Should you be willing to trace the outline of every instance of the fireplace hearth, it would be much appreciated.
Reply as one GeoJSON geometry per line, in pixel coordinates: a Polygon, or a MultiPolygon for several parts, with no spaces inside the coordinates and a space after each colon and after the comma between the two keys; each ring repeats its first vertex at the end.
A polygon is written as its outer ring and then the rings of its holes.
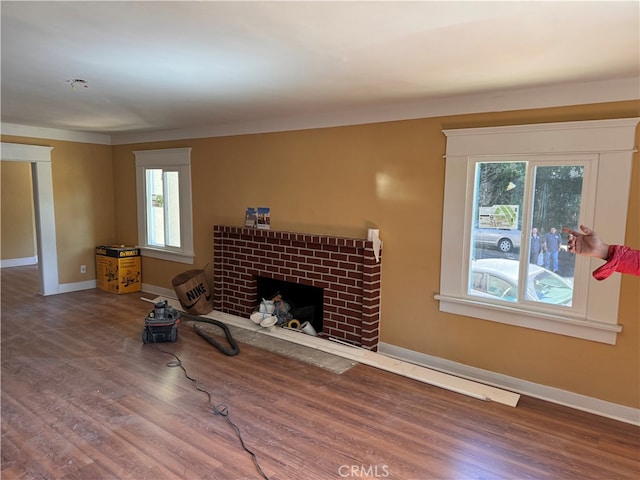
{"type": "Polygon", "coordinates": [[[372,242],[365,239],[349,238],[219,225],[214,226],[214,277],[213,292],[214,309],[243,317],[249,317],[261,300],[258,288],[259,278],[312,287],[322,292],[320,321],[313,326],[324,337],[331,337],[375,351],[378,343],[379,335],[381,264],[375,257],[372,242]]]}

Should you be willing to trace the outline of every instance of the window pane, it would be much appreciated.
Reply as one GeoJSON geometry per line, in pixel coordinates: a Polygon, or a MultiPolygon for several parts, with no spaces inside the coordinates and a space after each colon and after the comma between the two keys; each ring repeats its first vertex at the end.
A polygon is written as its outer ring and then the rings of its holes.
{"type": "Polygon", "coordinates": [[[524,162],[488,162],[476,164],[476,178],[474,194],[474,222],[472,235],[469,295],[514,302],[521,300],[567,306],[571,306],[573,299],[573,280],[575,257],[566,251],[566,241],[561,232],[562,226],[573,226],[579,223],[584,167],[579,165],[534,166],[532,170],[534,177],[531,202],[524,198],[524,189],[528,164],[524,162]],[[520,214],[525,206],[531,209],[531,223],[525,230],[528,236],[529,251],[520,256],[520,246],[525,243],[522,237],[522,218],[520,214]],[[525,288],[518,293],[519,278],[527,279],[525,288]],[[526,271],[521,273],[521,258],[526,271]]]}
{"type": "Polygon", "coordinates": [[[524,202],[524,190],[527,162],[486,162],[476,164],[473,228],[471,238],[471,247],[470,284],[467,294],[506,301],[516,301],[520,264],[519,255],[522,238],[520,213],[524,202]],[[482,285],[478,283],[482,278],[482,285]]]}
{"type": "Polygon", "coordinates": [[[562,165],[562,166],[535,167],[532,217],[529,262],[527,274],[527,300],[570,306],[573,298],[573,279],[575,264],[575,256],[566,251],[566,239],[561,232],[563,226],[574,226],[579,223],[584,171],[583,165],[562,165]]]}
{"type": "Polygon", "coordinates": [[[553,273],[546,269],[534,265],[530,265],[528,270],[527,279],[527,299],[556,305],[571,306],[573,294],[573,289],[571,284],[561,277],[553,273]]]}
{"type": "Polygon", "coordinates": [[[145,169],[146,181],[146,191],[147,229],[147,241],[150,246],[164,246],[164,195],[162,169],[145,169]]]}
{"type": "Polygon", "coordinates": [[[166,203],[165,207],[166,233],[166,242],[167,246],[180,248],[180,209],[179,186],[179,172],[165,172],[165,185],[166,203]]]}
{"type": "Polygon", "coordinates": [[[502,278],[497,277],[493,276],[487,276],[487,290],[489,294],[499,297],[505,300],[512,301],[517,301],[517,291],[514,285],[510,282],[502,278]]]}

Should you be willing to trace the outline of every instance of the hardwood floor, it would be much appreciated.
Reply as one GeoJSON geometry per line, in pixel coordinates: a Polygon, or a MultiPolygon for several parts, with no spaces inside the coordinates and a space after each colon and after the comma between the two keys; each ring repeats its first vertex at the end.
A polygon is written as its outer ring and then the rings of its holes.
{"type": "Polygon", "coordinates": [[[225,357],[185,325],[180,326],[178,342],[158,345],[178,355],[191,378],[197,379],[199,388],[209,391],[214,405],[225,404],[230,416],[214,415],[208,397],[178,368],[167,366],[174,358],[141,341],[142,326],[152,304],[140,300],[141,294],[114,295],[96,289],[46,297],[38,296],[36,267],[2,268],[2,446],[2,479],[256,479],[262,476],[227,420],[235,422],[247,447],[256,454],[260,467],[271,480],[316,480],[348,478],[375,478],[428,480],[489,479],[636,479],[640,477],[640,428],[523,396],[516,408],[477,400],[359,364],[341,375],[242,343],[239,356],[225,357]]]}

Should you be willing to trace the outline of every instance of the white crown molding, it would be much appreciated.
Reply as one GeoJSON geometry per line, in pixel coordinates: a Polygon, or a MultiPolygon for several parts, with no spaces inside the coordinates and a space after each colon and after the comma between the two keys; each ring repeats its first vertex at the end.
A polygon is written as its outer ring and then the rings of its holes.
{"type": "Polygon", "coordinates": [[[86,143],[96,144],[111,145],[112,139],[110,135],[86,132],[82,132],[49,128],[31,126],[8,123],[0,123],[0,131],[2,135],[25,137],[86,143]]]}
{"type": "Polygon", "coordinates": [[[218,126],[207,126],[191,129],[112,135],[113,145],[170,140],[178,140],[276,132],[375,123],[478,113],[521,110],[634,100],[640,99],[640,76],[596,82],[580,83],[457,96],[400,104],[391,104],[354,110],[347,110],[269,119],[218,126]]]}
{"type": "Polygon", "coordinates": [[[224,125],[212,125],[193,128],[132,133],[104,134],[62,130],[5,123],[0,124],[1,134],[28,137],[111,145],[120,145],[149,142],[277,132],[364,124],[479,113],[510,111],[634,100],[640,99],[640,76],[590,82],[574,83],[446,97],[416,102],[389,104],[357,109],[274,118],[224,125]]]}

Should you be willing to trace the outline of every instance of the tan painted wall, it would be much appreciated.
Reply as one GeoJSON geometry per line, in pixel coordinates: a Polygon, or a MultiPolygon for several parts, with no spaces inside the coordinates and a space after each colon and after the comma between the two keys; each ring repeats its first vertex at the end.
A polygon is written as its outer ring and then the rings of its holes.
{"type": "Polygon", "coordinates": [[[95,280],[95,245],[115,242],[114,188],[111,152],[111,146],[9,136],[2,136],[2,141],[6,142],[49,146],[54,148],[51,152],[57,250],[58,256],[59,283],[63,284],[95,280]],[[83,264],[87,266],[87,274],[81,274],[79,267],[83,264]]]}
{"type": "MultiPolygon", "coordinates": [[[[434,295],[439,289],[445,141],[442,129],[639,116],[638,102],[620,103],[493,114],[470,115],[290,132],[152,143],[114,147],[114,164],[118,237],[127,242],[136,242],[136,213],[126,205],[135,204],[134,161],[132,150],[192,146],[193,207],[196,266],[202,267],[213,259],[212,228],[214,224],[242,225],[246,206],[270,206],[272,229],[363,237],[369,227],[379,227],[383,241],[381,340],[390,344],[499,373],[637,408],[640,407],[639,308],[640,278],[627,277],[623,280],[619,322],[625,326],[616,347],[439,312],[434,295]]],[[[191,267],[153,259],[143,258],[143,282],[171,289],[172,276],[191,267]]],[[[633,181],[628,223],[627,243],[640,246],[638,230],[640,165],[636,154],[633,165],[633,181]]]]}
{"type": "Polygon", "coordinates": [[[0,208],[1,232],[0,247],[2,260],[29,258],[37,256],[36,238],[34,218],[33,195],[31,171],[31,164],[26,162],[1,161],[0,166],[1,189],[0,208]]]}
{"type": "MultiPolygon", "coordinates": [[[[111,179],[109,148],[53,141],[54,183],[60,260],[61,282],[70,281],[80,259],[88,262],[96,242],[136,244],[137,235],[134,150],[192,146],[193,211],[196,267],[203,267],[213,259],[212,228],[214,224],[242,225],[246,206],[271,206],[273,229],[363,237],[369,227],[380,228],[383,241],[381,340],[390,344],[545,385],[640,409],[640,303],[640,277],[623,277],[618,321],[625,327],[615,347],[471,318],[441,313],[433,296],[439,289],[445,140],[443,129],[640,116],[640,102],[619,103],[489,114],[469,115],[278,133],[113,146],[113,175],[111,179]],[[68,244],[75,253],[65,253],[68,244]]],[[[640,162],[637,153],[634,157],[626,243],[640,247],[640,162]]],[[[143,282],[170,289],[173,276],[194,266],[143,258],[143,282]]],[[[640,146],[640,132],[635,139],[640,146]]]]}

